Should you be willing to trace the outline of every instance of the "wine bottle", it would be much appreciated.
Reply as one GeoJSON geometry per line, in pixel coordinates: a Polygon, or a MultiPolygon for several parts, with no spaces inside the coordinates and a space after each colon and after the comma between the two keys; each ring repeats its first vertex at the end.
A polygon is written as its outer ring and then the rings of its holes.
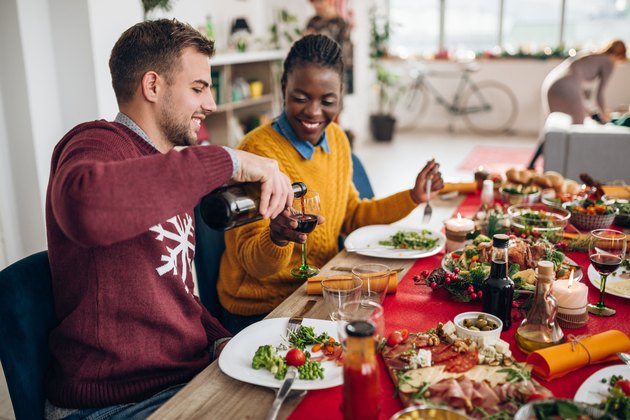
{"type": "Polygon", "coordinates": [[[495,234],[493,237],[493,243],[491,269],[490,276],[484,283],[482,288],[483,294],[482,300],[483,304],[483,311],[496,316],[503,322],[503,332],[511,327],[511,313],[514,289],[514,283],[508,276],[508,249],[509,239],[507,235],[501,234],[495,234]]]}
{"type": "MultiPolygon", "coordinates": [[[[221,230],[226,230],[258,220],[262,218],[259,212],[260,194],[261,188],[259,183],[240,183],[216,189],[201,199],[200,210],[203,221],[212,229],[221,230]]],[[[303,196],[307,192],[307,188],[305,184],[301,182],[296,182],[292,184],[294,196],[298,198],[303,196]]]]}

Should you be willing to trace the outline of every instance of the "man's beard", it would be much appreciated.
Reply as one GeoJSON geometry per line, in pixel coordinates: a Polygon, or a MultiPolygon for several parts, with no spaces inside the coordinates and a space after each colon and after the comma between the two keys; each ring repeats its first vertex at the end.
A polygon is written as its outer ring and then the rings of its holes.
{"type": "Polygon", "coordinates": [[[167,140],[174,146],[189,146],[197,144],[197,136],[191,133],[191,124],[190,119],[183,122],[177,121],[175,113],[173,111],[174,107],[172,103],[170,94],[166,94],[164,107],[161,109],[159,125],[162,132],[167,140]]]}

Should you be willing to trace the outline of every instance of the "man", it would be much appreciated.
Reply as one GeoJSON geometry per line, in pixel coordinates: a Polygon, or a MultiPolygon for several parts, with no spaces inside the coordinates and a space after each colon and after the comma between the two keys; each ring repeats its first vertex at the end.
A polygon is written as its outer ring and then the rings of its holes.
{"type": "Polygon", "coordinates": [[[53,362],[46,376],[47,418],[81,418],[85,416],[145,418],[215,358],[229,333],[204,308],[193,294],[194,221],[193,208],[205,194],[229,181],[262,183],[260,211],[264,218],[275,218],[294,199],[288,178],[279,171],[276,161],[217,146],[195,146],[200,127],[206,116],[217,108],[210,92],[210,60],[215,46],[187,24],[164,19],[139,23],[123,33],[112,50],[109,66],[120,112],[113,123],[101,120],[75,126],[59,143],[53,152],[46,207],[48,244],[56,312],[60,323],[49,336],[53,362]]]}

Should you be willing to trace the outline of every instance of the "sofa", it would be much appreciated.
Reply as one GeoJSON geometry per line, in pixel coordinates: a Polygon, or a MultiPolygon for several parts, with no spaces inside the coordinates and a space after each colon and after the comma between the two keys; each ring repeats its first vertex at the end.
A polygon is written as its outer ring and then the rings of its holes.
{"type": "Polygon", "coordinates": [[[630,185],[630,128],[608,124],[603,125],[587,119],[584,124],[572,124],[571,116],[558,112],[553,112],[547,118],[544,128],[544,171],[550,170],[557,171],[567,178],[578,180],[581,173],[587,173],[601,182],[607,182],[621,180],[630,185]]]}

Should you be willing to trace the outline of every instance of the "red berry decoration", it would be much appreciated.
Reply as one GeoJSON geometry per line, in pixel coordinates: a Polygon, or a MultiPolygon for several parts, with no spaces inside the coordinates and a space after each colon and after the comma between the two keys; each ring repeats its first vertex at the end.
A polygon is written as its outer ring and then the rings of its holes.
{"type": "Polygon", "coordinates": [[[469,285],[467,289],[467,292],[470,294],[474,293],[474,291],[475,291],[473,286],[471,285],[469,285]]]}
{"type": "Polygon", "coordinates": [[[424,277],[428,277],[430,273],[428,270],[423,270],[421,273],[422,276],[424,277]]]}
{"type": "Polygon", "coordinates": [[[438,286],[436,282],[432,282],[431,281],[430,286],[432,289],[436,289],[438,286]]]}
{"type": "Polygon", "coordinates": [[[474,292],[470,294],[471,299],[473,300],[477,299],[478,296],[477,293],[474,292]]]}
{"type": "Polygon", "coordinates": [[[445,283],[447,284],[450,284],[452,281],[450,277],[448,277],[445,279],[445,283]]]}
{"type": "Polygon", "coordinates": [[[481,299],[482,299],[483,295],[482,291],[480,289],[477,293],[478,298],[481,299]]]}
{"type": "Polygon", "coordinates": [[[459,269],[461,268],[455,267],[453,271],[454,271],[455,274],[458,274],[461,270],[459,269]]]}
{"type": "Polygon", "coordinates": [[[419,281],[421,279],[420,275],[414,275],[413,278],[414,281],[419,281]]]}

